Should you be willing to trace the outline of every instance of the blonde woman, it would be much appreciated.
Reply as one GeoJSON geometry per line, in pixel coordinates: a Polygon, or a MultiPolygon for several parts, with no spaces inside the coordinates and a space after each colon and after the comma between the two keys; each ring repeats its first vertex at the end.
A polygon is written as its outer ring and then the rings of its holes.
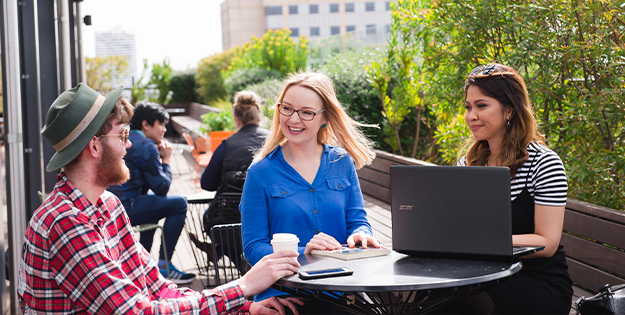
{"type": "MultiPolygon", "coordinates": [[[[331,250],[340,248],[343,242],[352,247],[359,243],[364,247],[381,247],[373,236],[371,227],[367,220],[362,194],[355,169],[370,164],[375,156],[370,142],[359,129],[361,125],[351,119],[337,100],[331,80],[324,74],[313,72],[294,74],[286,81],[275,107],[275,113],[269,136],[250,167],[245,182],[241,204],[243,241],[245,257],[254,264],[273,251],[270,241],[274,233],[291,233],[299,236],[299,254],[307,254],[314,250],[331,250]]],[[[282,293],[271,289],[257,296],[257,301],[282,293]]]]}

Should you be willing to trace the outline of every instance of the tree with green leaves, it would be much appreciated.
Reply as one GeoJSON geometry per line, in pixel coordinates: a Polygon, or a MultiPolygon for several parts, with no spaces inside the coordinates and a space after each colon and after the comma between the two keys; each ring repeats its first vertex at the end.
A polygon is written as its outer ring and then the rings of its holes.
{"type": "Polygon", "coordinates": [[[430,85],[438,88],[430,90],[437,117],[437,141],[447,163],[455,164],[465,139],[470,137],[462,117],[463,85],[467,73],[475,66],[493,62],[498,62],[514,67],[524,76],[539,123],[551,147],[563,158],[570,180],[569,196],[619,209],[625,206],[625,96],[625,7],[621,4],[609,1],[583,1],[543,0],[528,2],[512,2],[500,0],[481,0],[471,1],[451,0],[443,2],[431,2],[425,14],[433,39],[423,58],[428,60],[428,80],[430,85]]]}
{"type": "Polygon", "coordinates": [[[150,97],[151,100],[155,100],[156,103],[164,105],[169,103],[171,96],[169,86],[169,81],[173,73],[173,70],[170,64],[169,58],[165,58],[162,63],[158,64],[158,63],[152,65],[151,75],[149,80],[148,85],[152,85],[156,87],[156,95],[150,97]]]}
{"type": "Polygon", "coordinates": [[[125,56],[110,55],[105,57],[92,57],[94,58],[87,57],[85,58],[86,68],[87,84],[95,90],[102,94],[107,94],[116,88],[115,84],[119,84],[128,72],[128,63],[125,56]]]}

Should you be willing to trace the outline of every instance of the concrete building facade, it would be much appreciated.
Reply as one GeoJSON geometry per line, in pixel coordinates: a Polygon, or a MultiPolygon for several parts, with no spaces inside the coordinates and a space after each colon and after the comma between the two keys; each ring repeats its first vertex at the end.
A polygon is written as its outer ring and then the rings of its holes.
{"type": "Polygon", "coordinates": [[[135,34],[127,32],[119,28],[115,28],[107,32],[95,32],[96,56],[103,57],[114,55],[121,56],[125,56],[128,63],[127,73],[121,80],[121,82],[113,82],[112,86],[122,85],[126,88],[129,88],[133,86],[133,76],[137,74],[136,45],[135,34]]]}
{"type": "Polygon", "coordinates": [[[294,38],[304,35],[311,40],[350,33],[363,40],[368,40],[386,36],[390,29],[391,15],[389,8],[389,1],[351,0],[226,0],[221,4],[222,16],[222,37],[223,51],[241,45],[250,40],[252,36],[260,37],[267,31],[271,29],[290,29],[294,38]]]}

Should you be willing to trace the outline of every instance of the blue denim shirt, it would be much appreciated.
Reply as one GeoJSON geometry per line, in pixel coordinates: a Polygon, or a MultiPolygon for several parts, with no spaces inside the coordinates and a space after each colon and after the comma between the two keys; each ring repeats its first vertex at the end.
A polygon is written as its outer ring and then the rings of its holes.
{"type": "MultiPolygon", "coordinates": [[[[253,265],[265,256],[274,252],[270,242],[273,233],[294,233],[299,238],[298,251],[303,255],[306,245],[315,234],[322,232],[332,236],[343,245],[349,236],[357,232],[363,232],[372,235],[371,227],[367,219],[361,190],[353,160],[343,148],[325,145],[320,165],[313,183],[309,183],[286,162],[280,146],[262,160],[254,163],[250,166],[245,183],[240,208],[242,216],[242,234],[245,258],[253,265]]],[[[284,295],[276,290],[270,289],[256,296],[257,301],[276,295],[284,295]]]]}
{"type": "Polygon", "coordinates": [[[110,186],[108,190],[114,193],[124,204],[140,195],[146,194],[150,189],[155,194],[161,196],[167,195],[172,181],[172,174],[170,165],[166,164],[161,164],[159,151],[154,141],[148,138],[139,130],[130,130],[129,140],[133,143],[131,147],[127,149],[127,153],[124,157],[125,162],[130,171],[130,180],[120,186],[110,186]]]}

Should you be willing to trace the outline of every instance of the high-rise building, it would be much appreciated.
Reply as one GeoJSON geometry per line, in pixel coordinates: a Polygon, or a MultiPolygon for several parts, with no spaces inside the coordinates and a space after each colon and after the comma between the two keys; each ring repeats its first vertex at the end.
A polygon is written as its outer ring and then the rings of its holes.
{"type": "Polygon", "coordinates": [[[126,88],[131,88],[133,85],[133,78],[137,73],[136,50],[136,43],[134,33],[130,33],[125,31],[120,28],[115,28],[107,32],[95,32],[96,56],[99,57],[104,57],[114,55],[121,56],[125,56],[128,63],[127,73],[121,80],[121,82],[113,82],[112,86],[122,85],[126,88]]]}
{"type": "Polygon", "coordinates": [[[239,46],[249,41],[252,36],[260,37],[267,31],[271,29],[291,29],[291,36],[296,38],[303,35],[312,40],[338,35],[352,33],[356,38],[370,42],[377,41],[381,38],[386,39],[390,30],[391,14],[388,1],[344,0],[226,0],[221,4],[222,18],[222,41],[224,50],[239,46]]]}

